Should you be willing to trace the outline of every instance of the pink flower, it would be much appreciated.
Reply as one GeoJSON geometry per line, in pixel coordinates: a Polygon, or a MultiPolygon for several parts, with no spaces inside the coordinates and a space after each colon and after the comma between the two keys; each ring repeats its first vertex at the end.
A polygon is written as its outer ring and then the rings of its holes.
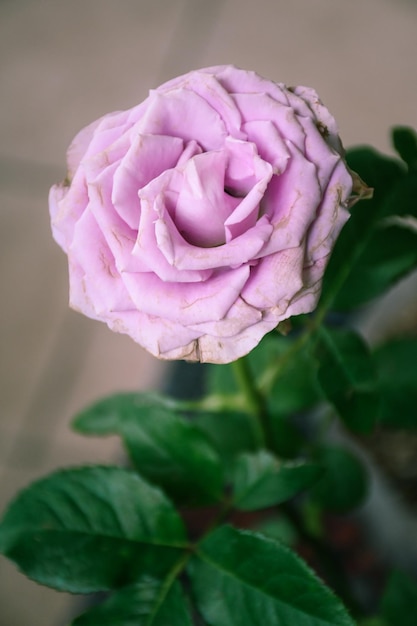
{"type": "Polygon", "coordinates": [[[252,350],[264,335],[290,316],[313,311],[318,300],[323,273],[335,240],[349,215],[347,208],[352,190],[352,176],[345,163],[335,121],[320,101],[315,91],[305,87],[288,88],[232,66],[218,66],[191,72],[154,89],[146,100],[130,110],[108,114],[79,132],[68,151],[68,177],[50,190],[50,208],[54,238],[69,257],[70,305],[90,317],[106,322],[112,330],[127,334],[153,354],[161,358],[223,363],[235,360],[252,350]]]}

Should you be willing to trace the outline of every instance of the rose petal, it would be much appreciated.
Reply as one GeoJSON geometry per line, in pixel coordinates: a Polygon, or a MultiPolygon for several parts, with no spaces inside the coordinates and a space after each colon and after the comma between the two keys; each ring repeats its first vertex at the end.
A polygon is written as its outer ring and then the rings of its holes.
{"type": "Polygon", "coordinates": [[[251,274],[242,292],[242,296],[248,304],[261,310],[273,308],[284,314],[290,300],[301,288],[303,284],[302,276],[304,260],[304,249],[300,247],[295,247],[264,257],[256,266],[251,269],[251,274]]]}
{"type": "Polygon", "coordinates": [[[253,71],[248,71],[239,69],[231,65],[225,65],[223,66],[215,66],[211,68],[206,68],[205,72],[209,72],[217,76],[217,80],[222,84],[226,91],[232,94],[245,93],[254,93],[267,94],[281,104],[288,105],[288,100],[285,87],[283,84],[278,83],[265,79],[253,71]]]}
{"type": "Polygon", "coordinates": [[[83,311],[94,309],[94,318],[106,320],[109,312],[128,310],[135,308],[125,287],[103,234],[91,211],[87,209],[78,222],[74,230],[74,239],[68,253],[71,261],[71,267],[76,267],[76,274],[71,281],[74,285],[82,270],[84,274],[82,280],[82,289],[72,288],[70,292],[70,303],[73,308],[83,311]]]}
{"type": "Polygon", "coordinates": [[[289,142],[287,142],[287,147],[291,156],[285,171],[278,176],[273,176],[262,201],[263,211],[270,219],[274,226],[273,233],[259,255],[263,257],[288,248],[299,246],[305,238],[306,232],[316,216],[316,212],[320,204],[322,196],[319,185],[316,166],[305,158],[304,154],[289,142]]]}
{"type": "Polygon", "coordinates": [[[255,120],[244,123],[243,127],[248,136],[248,140],[256,145],[259,154],[263,160],[271,164],[275,174],[279,174],[283,172],[287,165],[290,155],[285,142],[281,137],[275,125],[270,120],[255,120]]]}
{"type": "MultiPolygon", "coordinates": [[[[278,323],[275,318],[268,319],[264,318],[263,321],[253,325],[235,336],[229,337],[219,337],[208,335],[204,335],[194,342],[192,351],[188,354],[187,359],[210,363],[229,363],[236,360],[249,352],[256,347],[265,334],[275,328],[278,323]]],[[[166,358],[183,358],[174,356],[171,352],[163,356],[166,358]]]]}
{"type": "MultiPolygon", "coordinates": [[[[172,321],[166,319],[148,315],[138,310],[115,312],[109,316],[105,321],[113,331],[129,335],[138,343],[155,356],[161,358],[169,358],[166,354],[177,352],[183,352],[185,356],[180,358],[186,358],[187,350],[184,350],[184,345],[188,345],[193,346],[195,339],[199,336],[198,332],[172,321]]],[[[193,347],[189,347],[187,351],[192,351],[193,347]]]]}
{"type": "Polygon", "coordinates": [[[114,183],[112,193],[112,201],[118,213],[130,228],[137,229],[139,224],[140,216],[140,204],[138,191],[164,171],[176,165],[184,149],[184,142],[180,138],[155,135],[149,135],[137,134],[133,139],[131,144],[125,153],[114,175],[114,183]]]}
{"type": "Polygon", "coordinates": [[[217,112],[225,125],[227,133],[238,139],[246,140],[246,134],[241,130],[242,119],[239,111],[236,107],[233,99],[215,75],[206,70],[190,73],[185,80],[176,80],[170,81],[159,87],[156,91],[166,93],[181,88],[192,91],[203,99],[217,112]]]}
{"type": "Polygon", "coordinates": [[[230,242],[216,247],[208,248],[195,246],[187,242],[178,231],[171,215],[175,213],[175,205],[183,179],[182,171],[172,170],[163,173],[159,178],[153,181],[140,191],[141,207],[141,220],[138,238],[138,247],[134,253],[140,256],[146,254],[147,242],[153,239],[148,230],[155,230],[157,244],[159,249],[165,257],[168,263],[180,270],[206,270],[224,267],[236,267],[252,258],[261,250],[271,234],[273,229],[268,218],[264,216],[259,219],[256,226],[230,242]]]}
{"type": "Polygon", "coordinates": [[[263,318],[261,311],[251,306],[241,298],[238,298],[229,310],[226,316],[220,320],[200,323],[189,327],[194,330],[198,331],[200,336],[207,335],[212,335],[220,338],[233,337],[239,334],[249,327],[260,322],[263,318]]]}
{"type": "Polygon", "coordinates": [[[115,210],[111,198],[113,186],[114,175],[118,167],[118,162],[104,169],[95,179],[89,182],[89,209],[94,216],[99,227],[113,257],[118,272],[129,271],[139,272],[142,271],[148,271],[148,266],[132,254],[136,241],[137,233],[126,224],[115,210]]]}
{"type": "Polygon", "coordinates": [[[346,207],[352,188],[352,180],[343,162],[340,160],[334,169],[322,202],[319,208],[317,217],[309,230],[306,248],[306,257],[308,264],[312,263],[329,254],[333,247],[341,229],[348,219],[350,215],[346,207]]]}
{"type": "Polygon", "coordinates": [[[334,151],[334,149],[325,142],[317,126],[315,121],[310,118],[300,119],[300,122],[304,129],[306,137],[305,148],[305,155],[308,160],[315,163],[316,166],[318,179],[322,194],[324,194],[334,169],[341,159],[340,154],[334,151]]]}
{"type": "Polygon", "coordinates": [[[164,135],[182,138],[187,141],[195,140],[205,151],[221,149],[227,134],[225,124],[219,115],[203,98],[191,91],[178,89],[171,91],[167,94],[156,91],[151,92],[146,112],[138,122],[135,128],[139,133],[164,135]]]}
{"type": "Polygon", "coordinates": [[[225,240],[225,231],[224,224],[233,209],[232,199],[228,200],[228,196],[224,191],[225,172],[227,160],[227,154],[223,151],[214,151],[195,156],[189,161],[184,169],[181,187],[177,201],[172,209],[172,219],[184,239],[193,245],[207,248],[223,244],[225,240]]]}
{"type": "MultiPolygon", "coordinates": [[[[291,106],[292,106],[296,109],[300,104],[299,100],[301,100],[308,105],[309,109],[316,119],[321,125],[326,135],[326,140],[338,153],[343,153],[342,145],[338,133],[337,125],[334,118],[323,104],[315,90],[304,86],[300,86],[293,89],[289,96],[291,106]]],[[[309,118],[309,112],[304,114],[309,118]]]]}
{"type": "MultiPolygon", "coordinates": [[[[167,239],[162,240],[158,235],[158,222],[155,223],[155,213],[154,206],[149,207],[146,198],[141,201],[141,218],[140,227],[136,243],[132,253],[140,262],[147,267],[147,271],[153,271],[162,281],[171,282],[199,282],[208,279],[212,274],[213,269],[191,269],[189,270],[179,269],[167,260],[167,255],[163,253],[164,249],[169,248],[171,240],[167,239]]],[[[155,200],[155,204],[163,203],[163,198],[159,195],[155,200]]],[[[165,207],[163,206],[160,212],[165,213],[165,207]]]]}
{"type": "Polygon", "coordinates": [[[88,196],[88,191],[84,172],[80,167],[75,174],[69,188],[65,182],[63,185],[55,186],[51,189],[50,201],[51,221],[53,234],[55,239],[63,249],[67,252],[73,238],[74,228],[78,219],[82,216],[89,201],[88,196]]]}
{"type": "Polygon", "coordinates": [[[245,123],[255,121],[267,121],[272,122],[283,139],[291,141],[300,151],[303,151],[305,143],[305,133],[294,112],[293,109],[278,102],[266,94],[260,93],[246,93],[242,94],[234,94],[233,97],[245,123]]]}
{"type": "Polygon", "coordinates": [[[205,282],[193,283],[170,283],[162,281],[154,274],[144,273],[133,274],[129,273],[123,274],[123,280],[136,307],[147,314],[157,316],[180,323],[186,326],[203,322],[222,319],[238,297],[249,276],[249,268],[246,264],[237,268],[215,275],[205,282]]]}
{"type": "Polygon", "coordinates": [[[185,241],[177,231],[169,215],[165,212],[161,214],[155,224],[155,230],[158,244],[168,261],[180,270],[202,270],[227,267],[236,267],[248,262],[252,259],[256,259],[263,248],[272,235],[273,227],[266,216],[262,216],[254,227],[224,245],[211,248],[200,248],[192,245],[185,241]]]}
{"type": "Polygon", "coordinates": [[[273,173],[272,166],[259,157],[255,144],[231,140],[225,146],[229,153],[229,163],[226,175],[226,186],[246,195],[236,207],[229,217],[225,220],[226,240],[228,242],[256,226],[260,213],[260,204],[273,173]]]}

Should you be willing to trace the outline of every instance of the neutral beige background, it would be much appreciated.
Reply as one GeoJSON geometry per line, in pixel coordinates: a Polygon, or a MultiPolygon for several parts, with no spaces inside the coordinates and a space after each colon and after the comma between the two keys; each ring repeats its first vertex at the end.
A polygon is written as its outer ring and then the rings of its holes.
{"type": "MultiPolygon", "coordinates": [[[[47,209],[48,186],[65,175],[65,150],[73,135],[85,124],[108,111],[130,107],[146,97],[148,89],[173,76],[197,67],[230,62],[282,82],[314,86],[339,122],[344,144],[370,143],[383,150],[389,150],[388,127],[395,123],[417,125],[417,4],[416,0],[151,0],[0,0],[0,232],[1,324],[0,509],[20,487],[58,465],[116,458],[120,453],[116,441],[85,440],[69,432],[69,416],[99,395],[115,390],[156,387],[165,371],[160,363],[145,354],[126,337],[113,335],[107,328],[67,310],[66,259],[50,237],[47,209]]],[[[74,609],[70,598],[29,583],[4,558],[0,562],[0,626],[56,626],[68,623],[74,609]]]]}

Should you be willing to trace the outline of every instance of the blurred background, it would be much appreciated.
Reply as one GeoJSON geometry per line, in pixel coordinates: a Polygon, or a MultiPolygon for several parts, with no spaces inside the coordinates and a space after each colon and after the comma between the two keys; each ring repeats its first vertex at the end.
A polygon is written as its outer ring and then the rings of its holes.
{"type": "MultiPolygon", "coordinates": [[[[394,124],[417,125],[417,0],[201,0],[0,0],[0,274],[1,278],[0,511],[20,487],[58,466],[116,459],[121,453],[115,440],[87,440],[70,432],[70,417],[89,402],[112,391],[158,388],[166,372],[166,366],[145,353],[127,337],[111,333],[107,327],[68,310],[66,258],[50,237],[47,197],[49,186],[65,176],[65,151],[74,134],[87,123],[112,110],[129,108],[145,98],[149,89],[172,77],[203,66],[231,63],[278,81],[315,87],[338,121],[345,146],[366,143],[390,152],[388,128],[394,124]]],[[[67,624],[74,614],[74,598],[45,589],[23,578],[9,562],[0,558],[0,626],[57,626],[67,624]]]]}

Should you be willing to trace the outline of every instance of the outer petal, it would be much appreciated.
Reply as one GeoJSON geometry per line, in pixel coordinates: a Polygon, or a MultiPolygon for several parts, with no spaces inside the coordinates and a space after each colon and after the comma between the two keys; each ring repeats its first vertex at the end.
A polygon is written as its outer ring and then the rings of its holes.
{"type": "Polygon", "coordinates": [[[50,207],[52,231],[55,239],[63,249],[67,252],[73,237],[74,227],[84,212],[88,203],[88,191],[84,172],[82,168],[78,168],[75,174],[70,187],[65,183],[52,187],[50,194],[50,207]]]}
{"type": "Polygon", "coordinates": [[[251,275],[242,292],[242,296],[247,303],[261,310],[276,309],[280,314],[285,312],[289,302],[293,297],[303,286],[304,247],[300,246],[281,251],[263,258],[251,271],[251,275]]]}
{"type": "Polygon", "coordinates": [[[157,91],[166,93],[173,90],[180,88],[189,90],[200,96],[206,102],[217,112],[224,123],[228,134],[234,137],[242,140],[246,139],[246,135],[241,129],[242,118],[239,110],[235,105],[234,101],[230,94],[230,90],[225,89],[215,72],[211,72],[203,69],[202,71],[192,72],[184,77],[170,81],[157,89],[157,91]]]}
{"type": "Polygon", "coordinates": [[[300,151],[304,151],[305,141],[305,135],[303,127],[299,122],[293,109],[290,107],[280,103],[267,94],[261,93],[240,93],[233,96],[237,106],[241,111],[244,123],[256,121],[272,122],[282,138],[291,141],[300,151]]]}
{"type": "MultiPolygon", "coordinates": [[[[260,341],[266,333],[272,330],[279,322],[275,319],[266,320],[249,327],[235,336],[225,338],[208,335],[204,335],[194,343],[193,350],[187,358],[191,360],[198,360],[202,362],[219,363],[230,363],[245,355],[253,349],[260,341]]],[[[171,359],[171,354],[166,356],[171,359]]]]}
{"type": "Polygon", "coordinates": [[[306,246],[306,257],[309,264],[323,257],[327,257],[330,253],[343,226],[349,218],[350,214],[346,208],[352,188],[352,179],[343,162],[340,160],[334,169],[316,218],[309,230],[306,246]]]}
{"type": "Polygon", "coordinates": [[[343,152],[342,144],[338,135],[338,130],[336,122],[334,118],[323,104],[315,90],[304,86],[299,86],[292,90],[294,97],[289,94],[290,104],[295,108],[301,104],[294,99],[297,97],[307,104],[314,117],[320,125],[326,137],[326,141],[339,153],[343,152]]]}
{"type": "Polygon", "coordinates": [[[134,271],[136,272],[147,271],[148,267],[132,254],[136,241],[137,233],[126,224],[115,210],[112,201],[112,192],[115,172],[119,164],[115,163],[105,169],[94,179],[89,184],[89,212],[94,215],[95,219],[111,253],[118,273],[126,271],[134,271]]]}
{"type": "Polygon", "coordinates": [[[195,342],[199,335],[199,333],[187,327],[172,321],[147,314],[139,310],[132,310],[130,311],[115,312],[105,320],[108,325],[113,331],[127,334],[143,347],[156,357],[164,359],[169,358],[188,358],[188,353],[191,355],[193,351],[195,342]],[[172,357],[167,355],[172,354],[181,354],[184,356],[172,357]]]}
{"type": "Polygon", "coordinates": [[[289,142],[287,142],[287,147],[291,157],[284,173],[279,176],[274,176],[263,199],[263,210],[270,220],[274,227],[273,233],[259,256],[266,256],[285,249],[299,246],[305,238],[306,232],[316,217],[316,213],[321,201],[322,196],[319,184],[316,165],[305,159],[305,155],[289,142]]]}
{"type": "Polygon", "coordinates": [[[249,276],[249,268],[246,264],[237,268],[215,275],[207,281],[198,283],[169,283],[161,281],[156,275],[148,273],[124,273],[123,279],[136,308],[150,315],[161,317],[186,325],[191,325],[202,322],[222,319],[226,314],[238,297],[249,276]]]}
{"type": "Polygon", "coordinates": [[[106,241],[91,211],[87,210],[77,224],[74,234],[74,239],[69,251],[70,269],[75,268],[75,274],[71,276],[70,305],[74,308],[98,319],[105,321],[113,311],[122,311],[134,309],[134,305],[124,285],[106,241]],[[77,285],[81,278],[81,287],[77,285]]]}
{"type": "Polygon", "coordinates": [[[112,193],[112,201],[120,217],[133,229],[137,229],[139,225],[140,211],[139,190],[167,169],[175,167],[184,149],[184,142],[181,138],[166,136],[142,134],[138,133],[132,137],[132,142],[122,159],[114,175],[114,183],[112,193]]]}
{"type": "Polygon", "coordinates": [[[205,151],[220,149],[227,135],[226,125],[217,112],[201,97],[192,91],[178,89],[172,91],[167,94],[156,91],[152,92],[148,100],[148,106],[144,115],[137,124],[136,129],[138,133],[165,135],[182,138],[187,141],[196,140],[205,151]]]}

